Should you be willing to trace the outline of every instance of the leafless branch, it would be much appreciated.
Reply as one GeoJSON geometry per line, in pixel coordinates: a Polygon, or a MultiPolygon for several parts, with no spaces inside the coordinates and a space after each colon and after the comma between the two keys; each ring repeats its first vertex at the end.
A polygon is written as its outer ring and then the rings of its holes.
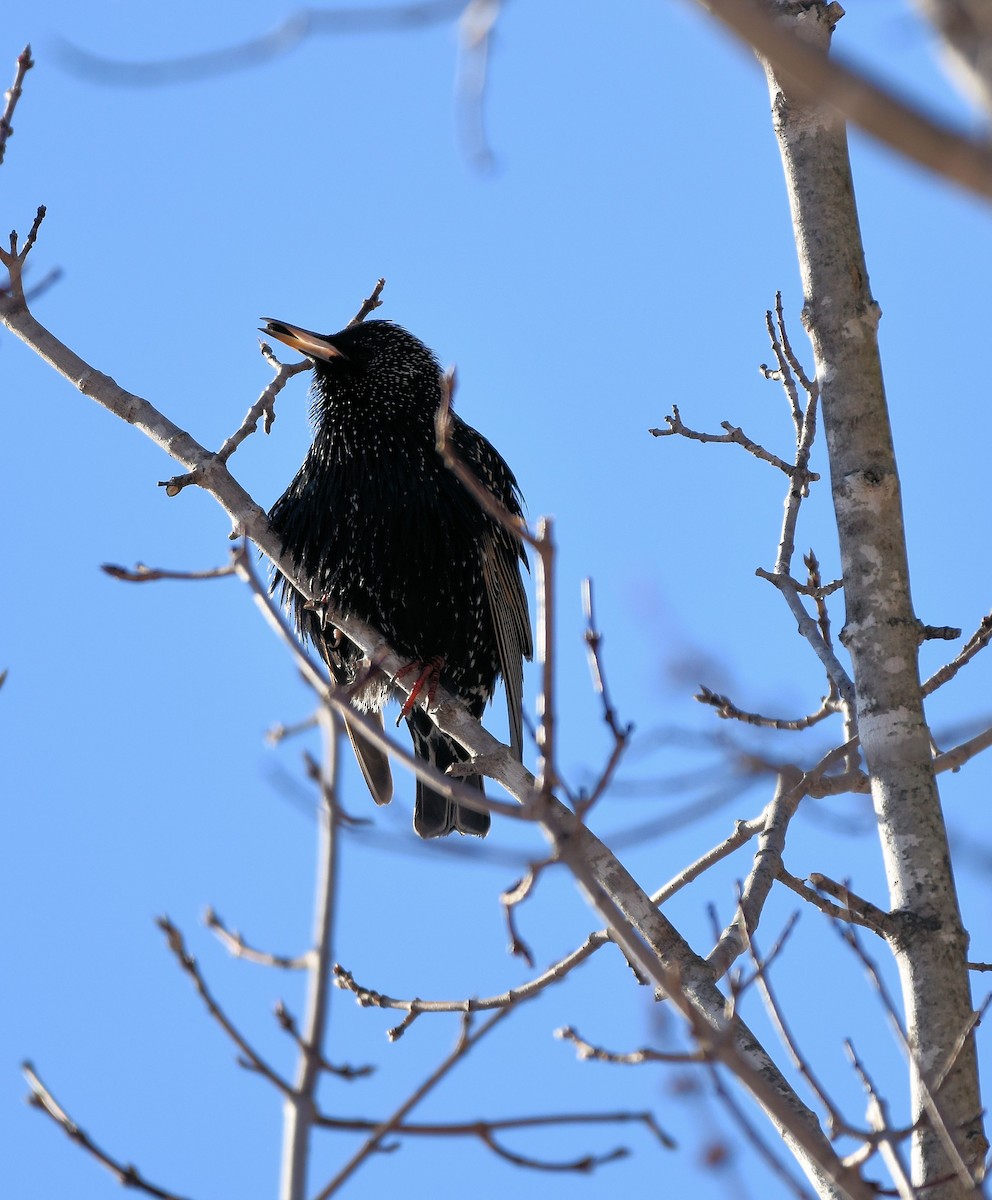
{"type": "Polygon", "coordinates": [[[591,1060],[618,1065],[643,1065],[647,1063],[699,1063],[705,1061],[705,1055],[699,1050],[688,1052],[673,1052],[661,1051],[648,1047],[643,1047],[635,1051],[623,1052],[613,1052],[587,1041],[571,1025],[554,1030],[554,1036],[575,1046],[577,1057],[582,1060],[591,1060]]]}
{"type": "Polygon", "coordinates": [[[160,1200],[184,1200],[175,1193],[159,1187],[147,1180],[133,1164],[126,1164],[112,1156],[96,1144],[75,1122],[43,1083],[31,1062],[24,1062],[21,1069],[30,1088],[29,1101],[49,1116],[66,1133],[68,1137],[93,1157],[112,1173],[123,1186],[135,1189],[160,1200]]]}
{"type": "Polygon", "coordinates": [[[933,674],[922,685],[923,696],[928,696],[949,681],[983,649],[987,646],[992,638],[992,613],[983,617],[978,628],[962,648],[956,657],[933,674]]]}
{"type": "Polygon", "coordinates": [[[258,421],[262,419],[264,434],[269,434],[276,417],[274,404],[276,397],[293,376],[311,368],[312,363],[306,359],[288,364],[280,363],[266,343],[260,342],[261,352],[275,369],[276,374],[249,409],[237,431],[226,439],[217,453],[218,462],[227,463],[233,454],[246,439],[257,431],[258,421]]]}
{"type": "Polygon", "coordinates": [[[275,1006],[274,1015],[281,1028],[293,1039],[302,1054],[314,1057],[320,1070],[349,1082],[372,1074],[377,1069],[372,1064],[355,1067],[348,1064],[336,1065],[331,1063],[313,1048],[300,1032],[298,1024],[295,1018],[280,999],[275,1006]]]}
{"type": "Polygon", "coordinates": [[[26,74],[34,65],[30,45],[28,43],[17,57],[14,81],[5,94],[5,106],[3,112],[0,116],[0,164],[3,164],[7,140],[13,133],[12,121],[15,109],[22,94],[24,78],[26,74]]]}
{"type": "Polygon", "coordinates": [[[735,821],[734,832],[723,841],[688,866],[651,896],[652,903],[660,905],[677,892],[699,877],[712,866],[728,856],[745,844],[765,827],[765,816],[763,815],[750,821],[735,821]]]}
{"type": "Polygon", "coordinates": [[[949,770],[955,772],[971,759],[992,746],[992,727],[988,727],[978,734],[948,751],[937,755],[934,761],[934,769],[938,774],[949,770]]]}
{"type": "Polygon", "coordinates": [[[533,968],[535,962],[534,957],[527,942],[522,938],[516,925],[515,914],[516,907],[529,897],[541,872],[552,863],[553,859],[545,859],[538,863],[532,863],[523,877],[500,894],[500,902],[504,912],[509,938],[509,952],[513,955],[523,958],[529,967],[533,968]]]}
{"type": "Polygon", "coordinates": [[[795,767],[784,767],[780,771],[775,793],[765,811],[763,828],[759,836],[752,867],[743,888],[735,920],[722,932],[716,945],[706,958],[716,977],[720,978],[746,949],[760,921],[761,912],[781,867],[788,827],[804,794],[802,773],[795,767]]]}
{"type": "Polygon", "coordinates": [[[914,1070],[921,1090],[924,1109],[945,1150],[952,1169],[963,1184],[970,1189],[975,1187],[976,1180],[964,1159],[955,1134],[943,1115],[937,1096],[938,1088],[953,1068],[964,1047],[972,1036],[979,1014],[972,1012],[966,1027],[961,1031],[945,1061],[927,1069],[920,1060],[919,1052],[908,1036],[893,1000],[875,963],[865,951],[853,929],[839,926],[840,936],[852,949],[862,963],[876,991],[900,1046],[914,1070]]]}
{"type": "Polygon", "coordinates": [[[876,1142],[878,1148],[893,1180],[901,1200],[915,1200],[916,1192],[898,1154],[898,1148],[893,1137],[888,1132],[890,1124],[887,1108],[863,1064],[858,1057],[850,1040],[845,1039],[845,1047],[853,1067],[861,1082],[868,1099],[867,1110],[868,1120],[876,1132],[881,1135],[876,1142]]]}
{"type": "MultiPolygon", "coordinates": [[[[689,440],[705,443],[726,443],[739,445],[755,457],[775,467],[792,478],[795,472],[795,467],[752,440],[739,428],[734,426],[728,421],[721,422],[721,426],[726,432],[721,435],[702,432],[691,429],[683,423],[678,406],[673,404],[673,414],[664,418],[669,428],[651,428],[647,431],[656,437],[679,435],[689,440]]],[[[817,473],[809,473],[807,478],[810,482],[820,479],[817,473]]]]}
{"type": "Polygon", "coordinates": [[[289,725],[278,723],[266,731],[265,738],[266,743],[270,745],[277,745],[284,740],[313,729],[317,722],[316,713],[302,720],[289,725]]]}
{"type": "Polygon", "coordinates": [[[724,1083],[718,1070],[710,1064],[708,1068],[716,1094],[748,1141],[777,1177],[780,1178],[798,1200],[814,1200],[812,1194],[787,1169],[767,1141],[758,1131],[724,1083]]]}
{"type": "Polygon", "coordinates": [[[555,671],[555,643],[554,630],[555,608],[555,546],[552,533],[552,523],[549,518],[541,518],[537,525],[537,535],[533,544],[537,552],[536,591],[537,611],[537,655],[541,668],[542,683],[537,702],[539,722],[536,739],[539,755],[536,786],[540,799],[546,802],[562,781],[557,769],[556,748],[555,671]]]}
{"type": "Polygon", "coordinates": [[[761,714],[749,712],[741,709],[726,696],[712,691],[704,685],[700,685],[700,690],[694,697],[698,702],[713,707],[721,719],[732,719],[751,725],[782,730],[800,731],[812,727],[838,711],[837,701],[829,696],[824,697],[820,707],[816,712],[803,717],[791,719],[767,717],[761,714]]]}
{"type": "Polygon", "coordinates": [[[779,290],[776,294],[774,317],[771,310],[766,310],[765,319],[767,333],[778,365],[774,370],[762,362],[759,369],[765,378],[781,383],[788,399],[798,443],[803,433],[804,411],[799,399],[797,381],[809,398],[818,393],[818,385],[808,377],[790,342],[785,320],[782,294],[779,290]]]}
{"type": "Polygon", "coordinates": [[[302,1036],[283,1005],[281,1024],[294,1036],[300,1051],[292,1092],[287,1097],[284,1109],[284,1120],[281,1194],[289,1200],[303,1200],[307,1194],[311,1135],[317,1111],[317,1093],[322,1071],[334,1069],[323,1054],[332,987],[331,972],[338,875],[339,820],[338,803],[339,757],[344,730],[341,716],[330,707],[322,706],[318,715],[322,739],[322,761],[314,772],[314,780],[320,791],[319,820],[314,895],[313,938],[306,979],[306,1008],[302,1036]]]}
{"type": "Polygon", "coordinates": [[[464,6],[466,0],[424,0],[418,3],[322,8],[310,7],[297,10],[267,33],[223,49],[171,59],[140,62],[124,62],[91,53],[69,42],[60,42],[60,53],[66,65],[80,74],[123,86],[157,86],[213,77],[233,71],[248,69],[286,54],[311,37],[374,33],[392,29],[413,29],[452,19],[464,6]]]}
{"type": "Polygon", "coordinates": [[[798,631],[808,642],[822,663],[828,678],[836,687],[844,704],[854,711],[854,685],[849,675],[838,659],[832,647],[823,640],[817,621],[805,610],[790,573],[770,572],[760,567],[755,570],[756,575],[769,581],[780,591],[797,623],[798,631]]]}
{"type": "Polygon", "coordinates": [[[576,810],[583,818],[603,795],[609,786],[628,746],[634,728],[633,723],[621,724],[610,696],[602,659],[602,635],[596,623],[592,580],[586,577],[582,584],[583,609],[586,621],[585,639],[590,670],[594,689],[600,698],[604,720],[612,735],[613,743],[609,757],[594,786],[588,794],[577,803],[576,810]]]}
{"type": "Polygon", "coordinates": [[[221,942],[233,956],[255,964],[287,970],[302,970],[311,966],[312,952],[293,957],[278,955],[256,949],[248,944],[240,932],[228,928],[220,917],[211,906],[205,910],[203,917],[204,924],[213,931],[221,942]]]}
{"type": "Polygon", "coordinates": [[[9,276],[9,285],[0,292],[0,316],[16,316],[27,312],[27,305],[23,282],[23,275],[27,258],[36,242],[39,231],[47,212],[46,206],[40,205],[37,210],[28,236],[22,248],[18,251],[18,235],[16,230],[11,231],[9,238],[9,249],[0,248],[0,264],[8,269],[9,276]]]}
{"type": "Polygon", "coordinates": [[[349,328],[364,321],[374,311],[383,304],[380,298],[386,283],[385,277],[380,277],[369,296],[364,300],[355,315],[348,323],[349,328]]]}
{"type": "Polygon", "coordinates": [[[755,978],[764,1001],[765,1007],[780,1038],[795,1066],[805,1080],[814,1096],[826,1112],[831,1136],[845,1128],[845,1123],[838,1108],[815,1073],[809,1060],[800,1050],[782,1008],[779,1004],[772,985],[769,970],[769,961],[761,958],[753,939],[749,939],[749,949],[755,968],[755,978]]]}
{"type": "MultiPolygon", "coordinates": [[[[606,1113],[567,1113],[469,1122],[429,1123],[402,1122],[391,1131],[401,1136],[427,1136],[434,1137],[457,1136],[477,1137],[497,1154],[516,1164],[539,1170],[585,1172],[625,1155],[627,1151],[622,1148],[602,1156],[587,1156],[570,1162],[558,1163],[517,1155],[495,1142],[495,1133],[511,1130],[560,1126],[629,1123],[642,1124],[665,1148],[674,1148],[674,1141],[660,1128],[651,1112],[610,1112],[606,1113]]],[[[318,1123],[327,1128],[340,1131],[374,1131],[379,1124],[369,1120],[322,1116],[318,1123]]]]}
{"type": "Polygon", "coordinates": [[[286,1096],[291,1096],[294,1090],[251,1046],[222,1009],[209,990],[195,959],[187,950],[180,930],[166,917],[159,917],[156,922],[165,935],[168,945],[184,972],[189,976],[210,1014],[238,1047],[244,1057],[238,1061],[249,1069],[257,1072],[274,1084],[286,1096]]]}
{"type": "Polygon", "coordinates": [[[530,981],[498,995],[451,1000],[396,999],[357,983],[351,973],[337,963],[333,968],[334,980],[337,986],[353,993],[360,1006],[403,1011],[414,1014],[451,1012],[466,1013],[506,1008],[535,997],[549,986],[563,981],[570,972],[611,940],[606,931],[600,930],[590,934],[581,945],[530,981]]]}
{"type": "Polygon", "coordinates": [[[470,161],[481,170],[491,169],[494,163],[494,156],[490,146],[485,119],[485,101],[488,82],[490,55],[493,33],[502,8],[501,0],[467,0],[459,19],[459,58],[456,83],[457,111],[464,150],[470,161]]]}
{"type": "MultiPolygon", "coordinates": [[[[777,879],[784,885],[825,914],[840,921],[859,925],[884,938],[889,937],[893,931],[892,923],[888,919],[888,915],[865,901],[860,902],[865,906],[861,909],[841,907],[822,897],[814,888],[790,873],[783,866],[779,868],[777,879]]],[[[823,879],[823,876],[816,875],[810,878],[823,879]]]]}
{"type": "Polygon", "coordinates": [[[134,568],[128,568],[118,565],[106,563],[101,565],[101,570],[113,578],[123,581],[140,583],[164,580],[199,581],[230,577],[236,573],[232,563],[226,566],[197,571],[151,568],[142,563],[137,563],[134,568]]]}
{"type": "Polygon", "coordinates": [[[321,1191],[315,1196],[314,1200],[325,1200],[336,1192],[367,1158],[379,1149],[384,1138],[402,1124],[406,1116],[469,1052],[473,1047],[505,1018],[513,1009],[504,1008],[496,1012],[473,1031],[471,1027],[472,1016],[468,1014],[463,1015],[460,1033],[453,1050],[423,1082],[394,1112],[389,1118],[377,1125],[369,1138],[321,1191]]]}
{"type": "MultiPolygon", "coordinates": [[[[986,198],[992,197],[992,152],[983,138],[971,138],[928,116],[921,109],[858,71],[827,55],[776,22],[774,7],[756,0],[696,0],[699,4],[787,76],[792,87],[808,101],[831,107],[910,160],[986,198]]],[[[833,3],[834,20],[839,19],[844,9],[833,3]]]]}
{"type": "Polygon", "coordinates": [[[821,873],[813,872],[808,878],[811,885],[831,896],[843,906],[843,910],[850,915],[847,919],[851,924],[858,924],[877,932],[881,931],[887,936],[894,934],[894,926],[889,914],[851,890],[846,884],[840,884],[821,873]]]}

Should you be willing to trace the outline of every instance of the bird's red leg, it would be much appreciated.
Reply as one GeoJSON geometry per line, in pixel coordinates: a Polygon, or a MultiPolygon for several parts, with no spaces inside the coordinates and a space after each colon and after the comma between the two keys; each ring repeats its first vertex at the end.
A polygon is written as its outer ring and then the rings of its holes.
{"type": "Polygon", "coordinates": [[[436,656],[424,664],[418,661],[411,662],[399,671],[395,678],[399,680],[412,671],[419,668],[419,674],[402,707],[396,722],[398,726],[400,721],[409,716],[422,692],[427,688],[427,708],[433,706],[435,694],[440,682],[440,673],[446,660],[442,657],[436,656]]]}

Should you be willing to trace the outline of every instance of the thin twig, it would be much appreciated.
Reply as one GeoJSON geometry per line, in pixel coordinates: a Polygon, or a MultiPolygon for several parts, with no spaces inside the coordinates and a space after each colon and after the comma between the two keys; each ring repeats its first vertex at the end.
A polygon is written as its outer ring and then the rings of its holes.
{"type": "Polygon", "coordinates": [[[621,724],[611,699],[604,670],[602,652],[602,635],[596,621],[592,580],[586,577],[582,584],[582,598],[586,627],[584,638],[586,643],[589,666],[595,692],[600,698],[604,721],[612,734],[613,744],[609,757],[594,787],[576,806],[576,812],[584,818],[606,791],[629,744],[634,728],[633,723],[621,724]]]}
{"type": "MultiPolygon", "coordinates": [[[[681,418],[678,406],[673,404],[673,414],[664,418],[669,428],[651,428],[647,431],[657,438],[676,435],[705,444],[710,443],[737,444],[755,457],[777,468],[792,478],[795,472],[795,467],[752,440],[738,427],[733,426],[728,420],[720,423],[725,432],[721,435],[702,432],[691,429],[685,425],[681,418]]],[[[811,481],[818,480],[820,475],[810,472],[807,477],[811,481]]]]}
{"type": "Polygon", "coordinates": [[[199,571],[175,570],[149,567],[142,563],[137,563],[132,569],[115,564],[103,563],[100,569],[113,578],[126,582],[143,583],[164,580],[197,581],[209,580],[229,577],[235,574],[234,564],[199,571]]]}
{"type": "Polygon", "coordinates": [[[255,964],[287,970],[305,970],[311,963],[311,952],[293,957],[261,951],[249,945],[240,932],[228,928],[213,908],[209,905],[203,915],[203,921],[207,928],[211,929],[232,956],[255,964]]]}
{"type": "Polygon", "coordinates": [[[940,773],[948,771],[956,772],[968,761],[992,746],[992,727],[989,727],[965,742],[943,753],[937,755],[933,764],[935,772],[940,773]]]}
{"type": "Polygon", "coordinates": [[[827,1115],[830,1130],[833,1135],[844,1126],[840,1111],[815,1073],[808,1059],[800,1050],[783,1011],[777,1000],[771,981],[769,970],[769,960],[762,959],[753,940],[749,938],[749,949],[755,968],[755,978],[764,1001],[765,1007],[780,1038],[795,1066],[807,1083],[812,1093],[823,1107],[827,1115]]]}
{"type": "Polygon", "coordinates": [[[498,995],[451,1000],[397,999],[357,983],[352,973],[337,963],[333,969],[334,980],[337,986],[353,993],[360,1006],[403,1011],[414,1014],[452,1012],[467,1013],[507,1008],[534,997],[553,984],[563,981],[569,973],[611,940],[606,931],[600,930],[590,934],[581,945],[530,981],[498,995]]]}
{"type": "Polygon", "coordinates": [[[727,857],[737,849],[744,845],[765,827],[765,816],[763,815],[750,821],[735,821],[734,832],[723,841],[701,856],[651,896],[652,904],[660,905],[697,878],[716,863],[727,857]]]}
{"type": "Polygon", "coordinates": [[[803,717],[790,719],[769,717],[741,709],[726,696],[715,692],[701,684],[700,690],[693,698],[698,702],[714,708],[720,718],[736,720],[745,724],[781,730],[798,731],[810,728],[837,712],[838,706],[837,701],[830,696],[824,697],[820,707],[816,712],[803,717]]]}
{"type": "Polygon", "coordinates": [[[509,938],[509,951],[512,955],[523,958],[529,967],[533,968],[535,960],[528,944],[521,936],[517,927],[515,916],[516,907],[530,896],[542,871],[554,861],[546,858],[540,862],[529,864],[527,871],[523,877],[501,893],[499,899],[504,912],[509,938]]]}
{"type": "Polygon", "coordinates": [[[168,59],[128,62],[93,54],[70,42],[60,42],[61,57],[66,66],[80,74],[97,78],[102,82],[126,86],[154,86],[212,78],[232,71],[245,70],[289,53],[308,38],[375,33],[396,29],[420,28],[453,19],[464,6],[466,0],[421,0],[417,2],[383,5],[355,4],[337,7],[306,6],[290,14],[266,33],[222,49],[168,59]]]}
{"type": "Polygon", "coordinates": [[[592,1060],[617,1065],[642,1065],[650,1063],[686,1064],[705,1062],[705,1056],[699,1049],[687,1052],[667,1052],[644,1046],[636,1051],[620,1052],[611,1051],[587,1041],[571,1025],[554,1030],[554,1036],[575,1046],[577,1057],[581,1060],[592,1060]]]}
{"type": "Polygon", "coordinates": [[[890,1125],[887,1106],[879,1094],[864,1065],[858,1057],[850,1040],[846,1038],[844,1044],[854,1069],[860,1080],[868,1098],[867,1113],[869,1121],[879,1136],[876,1144],[895,1184],[900,1200],[915,1200],[916,1192],[899,1157],[895,1140],[889,1132],[890,1125]]]}
{"type": "Polygon", "coordinates": [[[5,95],[5,107],[0,119],[0,164],[3,164],[7,140],[13,133],[12,121],[15,109],[22,94],[23,84],[26,73],[35,65],[32,57],[30,44],[27,44],[17,57],[14,81],[5,95]]]}
{"type": "Polygon", "coordinates": [[[384,1138],[401,1124],[406,1116],[428,1093],[432,1091],[481,1039],[500,1023],[513,1009],[501,1009],[472,1031],[471,1026],[471,1016],[467,1014],[462,1018],[461,1030],[454,1049],[408,1098],[397,1108],[391,1116],[377,1126],[372,1134],[352,1157],[320,1192],[315,1196],[313,1200],[326,1200],[337,1191],[368,1157],[379,1149],[384,1138]]]}
{"type": "Polygon", "coordinates": [[[364,300],[355,315],[348,323],[348,328],[362,322],[383,303],[380,298],[386,283],[385,277],[380,277],[369,296],[364,300]]]}
{"type": "Polygon", "coordinates": [[[156,923],[166,936],[167,944],[184,972],[189,976],[210,1014],[238,1047],[244,1057],[238,1061],[247,1068],[260,1074],[272,1083],[286,1096],[292,1095],[293,1089],[251,1046],[216,1001],[207,986],[195,958],[188,952],[181,932],[166,916],[157,918],[156,923]]]}
{"type": "Polygon", "coordinates": [[[875,963],[864,950],[854,930],[849,927],[840,927],[839,934],[861,961],[877,993],[900,1046],[914,1070],[923,1106],[957,1177],[967,1188],[974,1188],[976,1181],[963,1156],[954,1134],[942,1112],[936,1096],[938,1080],[943,1081],[954,1066],[963,1047],[973,1034],[977,1014],[971,1013],[967,1027],[956,1040],[944,1063],[935,1070],[925,1068],[904,1027],[898,1011],[875,963]]]}
{"type": "Polygon", "coordinates": [[[978,628],[954,659],[942,667],[927,679],[922,686],[922,694],[927,697],[951,679],[983,649],[987,646],[992,638],[992,613],[983,617],[978,628]]]}
{"type": "MultiPolygon", "coordinates": [[[[321,1070],[337,1078],[349,1081],[367,1077],[376,1071],[375,1065],[366,1065],[355,1067],[348,1064],[335,1065],[318,1053],[314,1055],[321,1070]]],[[[296,1019],[281,1000],[275,1005],[274,1015],[281,1028],[293,1039],[301,1053],[312,1054],[312,1050],[300,1032],[296,1019]]]]}
{"type": "Polygon", "coordinates": [[[537,774],[537,788],[540,798],[547,800],[560,782],[556,756],[556,716],[554,700],[555,662],[554,622],[555,618],[555,576],[554,565],[555,549],[550,518],[542,517],[537,524],[537,535],[534,543],[538,558],[536,576],[537,622],[537,655],[541,668],[542,683],[537,703],[539,722],[536,738],[539,755],[537,774]]]}
{"type": "Polygon", "coordinates": [[[22,1071],[30,1089],[29,1102],[46,1113],[66,1133],[68,1137],[108,1169],[123,1186],[136,1189],[159,1200],[184,1200],[177,1193],[159,1187],[147,1180],[133,1164],[126,1164],[112,1156],[96,1144],[75,1122],[43,1083],[31,1062],[23,1062],[22,1071]]]}
{"type": "MultiPolygon", "coordinates": [[[[557,1163],[518,1155],[495,1143],[494,1133],[520,1129],[546,1128],[555,1126],[630,1123],[642,1124],[665,1148],[675,1148],[675,1143],[659,1126],[651,1112],[621,1112],[544,1114],[536,1116],[465,1122],[402,1122],[391,1131],[397,1135],[437,1137],[452,1136],[477,1137],[496,1153],[516,1164],[538,1170],[587,1172],[593,1168],[625,1155],[627,1150],[620,1148],[601,1156],[586,1156],[570,1162],[557,1163]]],[[[322,1116],[317,1121],[322,1127],[338,1131],[374,1131],[379,1125],[376,1121],[322,1116]]]]}

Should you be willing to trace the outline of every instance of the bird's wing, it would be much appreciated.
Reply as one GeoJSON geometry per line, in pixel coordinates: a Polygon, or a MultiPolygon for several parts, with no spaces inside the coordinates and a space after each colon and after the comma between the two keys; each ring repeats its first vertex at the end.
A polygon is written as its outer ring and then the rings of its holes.
{"type": "MultiPolygon", "coordinates": [[[[485,517],[479,546],[486,591],[496,639],[501,674],[505,685],[512,748],[518,758],[522,757],[523,740],[522,715],[523,670],[522,660],[531,658],[533,652],[528,604],[520,572],[520,562],[527,563],[523,546],[509,531],[489,517],[485,517]]],[[[522,517],[519,493],[512,471],[490,442],[455,414],[453,420],[453,441],[457,450],[468,460],[478,478],[499,502],[514,516],[522,517]]]]}
{"type": "Polygon", "coordinates": [[[500,530],[487,532],[482,541],[481,552],[484,579],[491,613],[506,696],[511,745],[518,759],[522,759],[523,741],[522,714],[523,692],[523,658],[530,659],[532,652],[528,605],[517,562],[517,547],[508,534],[500,530]]]}
{"type": "MultiPolygon", "coordinates": [[[[388,756],[378,747],[367,741],[360,730],[353,727],[346,715],[344,721],[346,730],[358,763],[375,803],[380,806],[387,804],[392,800],[393,784],[388,756]]],[[[367,714],[383,728],[383,715],[381,711],[367,714]]]]}
{"type": "MultiPolygon", "coordinates": [[[[388,804],[392,800],[393,784],[388,755],[364,736],[360,729],[354,728],[345,714],[344,724],[357,761],[375,803],[380,806],[388,804]]],[[[324,629],[315,621],[314,626],[318,648],[330,671],[333,680],[339,686],[352,686],[359,669],[367,669],[368,663],[339,630],[332,627],[324,629]],[[354,652],[350,655],[342,651],[346,645],[354,652]],[[356,656],[362,666],[356,668],[356,656]]],[[[383,716],[381,710],[367,714],[383,728],[383,716]]]]}

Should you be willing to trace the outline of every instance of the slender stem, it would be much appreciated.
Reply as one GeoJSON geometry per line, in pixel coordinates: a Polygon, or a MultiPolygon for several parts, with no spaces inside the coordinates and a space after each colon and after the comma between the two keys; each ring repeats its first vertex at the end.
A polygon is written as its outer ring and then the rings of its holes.
{"type": "Polygon", "coordinates": [[[341,719],[327,706],[320,709],[319,720],[324,746],[322,771],[314,925],[314,950],[308,970],[306,1012],[294,1092],[284,1101],[283,1152],[279,1200],[305,1200],[306,1188],[310,1143],[316,1115],[316,1093],[321,1071],[321,1059],[330,1002],[333,929],[337,871],[337,769],[341,719]]]}
{"type": "Polygon", "coordinates": [[[506,1007],[497,1011],[474,1031],[468,1030],[470,1018],[467,1014],[463,1020],[462,1031],[453,1050],[431,1074],[399,1107],[388,1119],[378,1126],[371,1136],[317,1196],[314,1200],[325,1200],[336,1192],[364,1161],[381,1146],[382,1140],[393,1130],[402,1123],[405,1116],[436,1086],[473,1046],[513,1010],[506,1007]]]}

